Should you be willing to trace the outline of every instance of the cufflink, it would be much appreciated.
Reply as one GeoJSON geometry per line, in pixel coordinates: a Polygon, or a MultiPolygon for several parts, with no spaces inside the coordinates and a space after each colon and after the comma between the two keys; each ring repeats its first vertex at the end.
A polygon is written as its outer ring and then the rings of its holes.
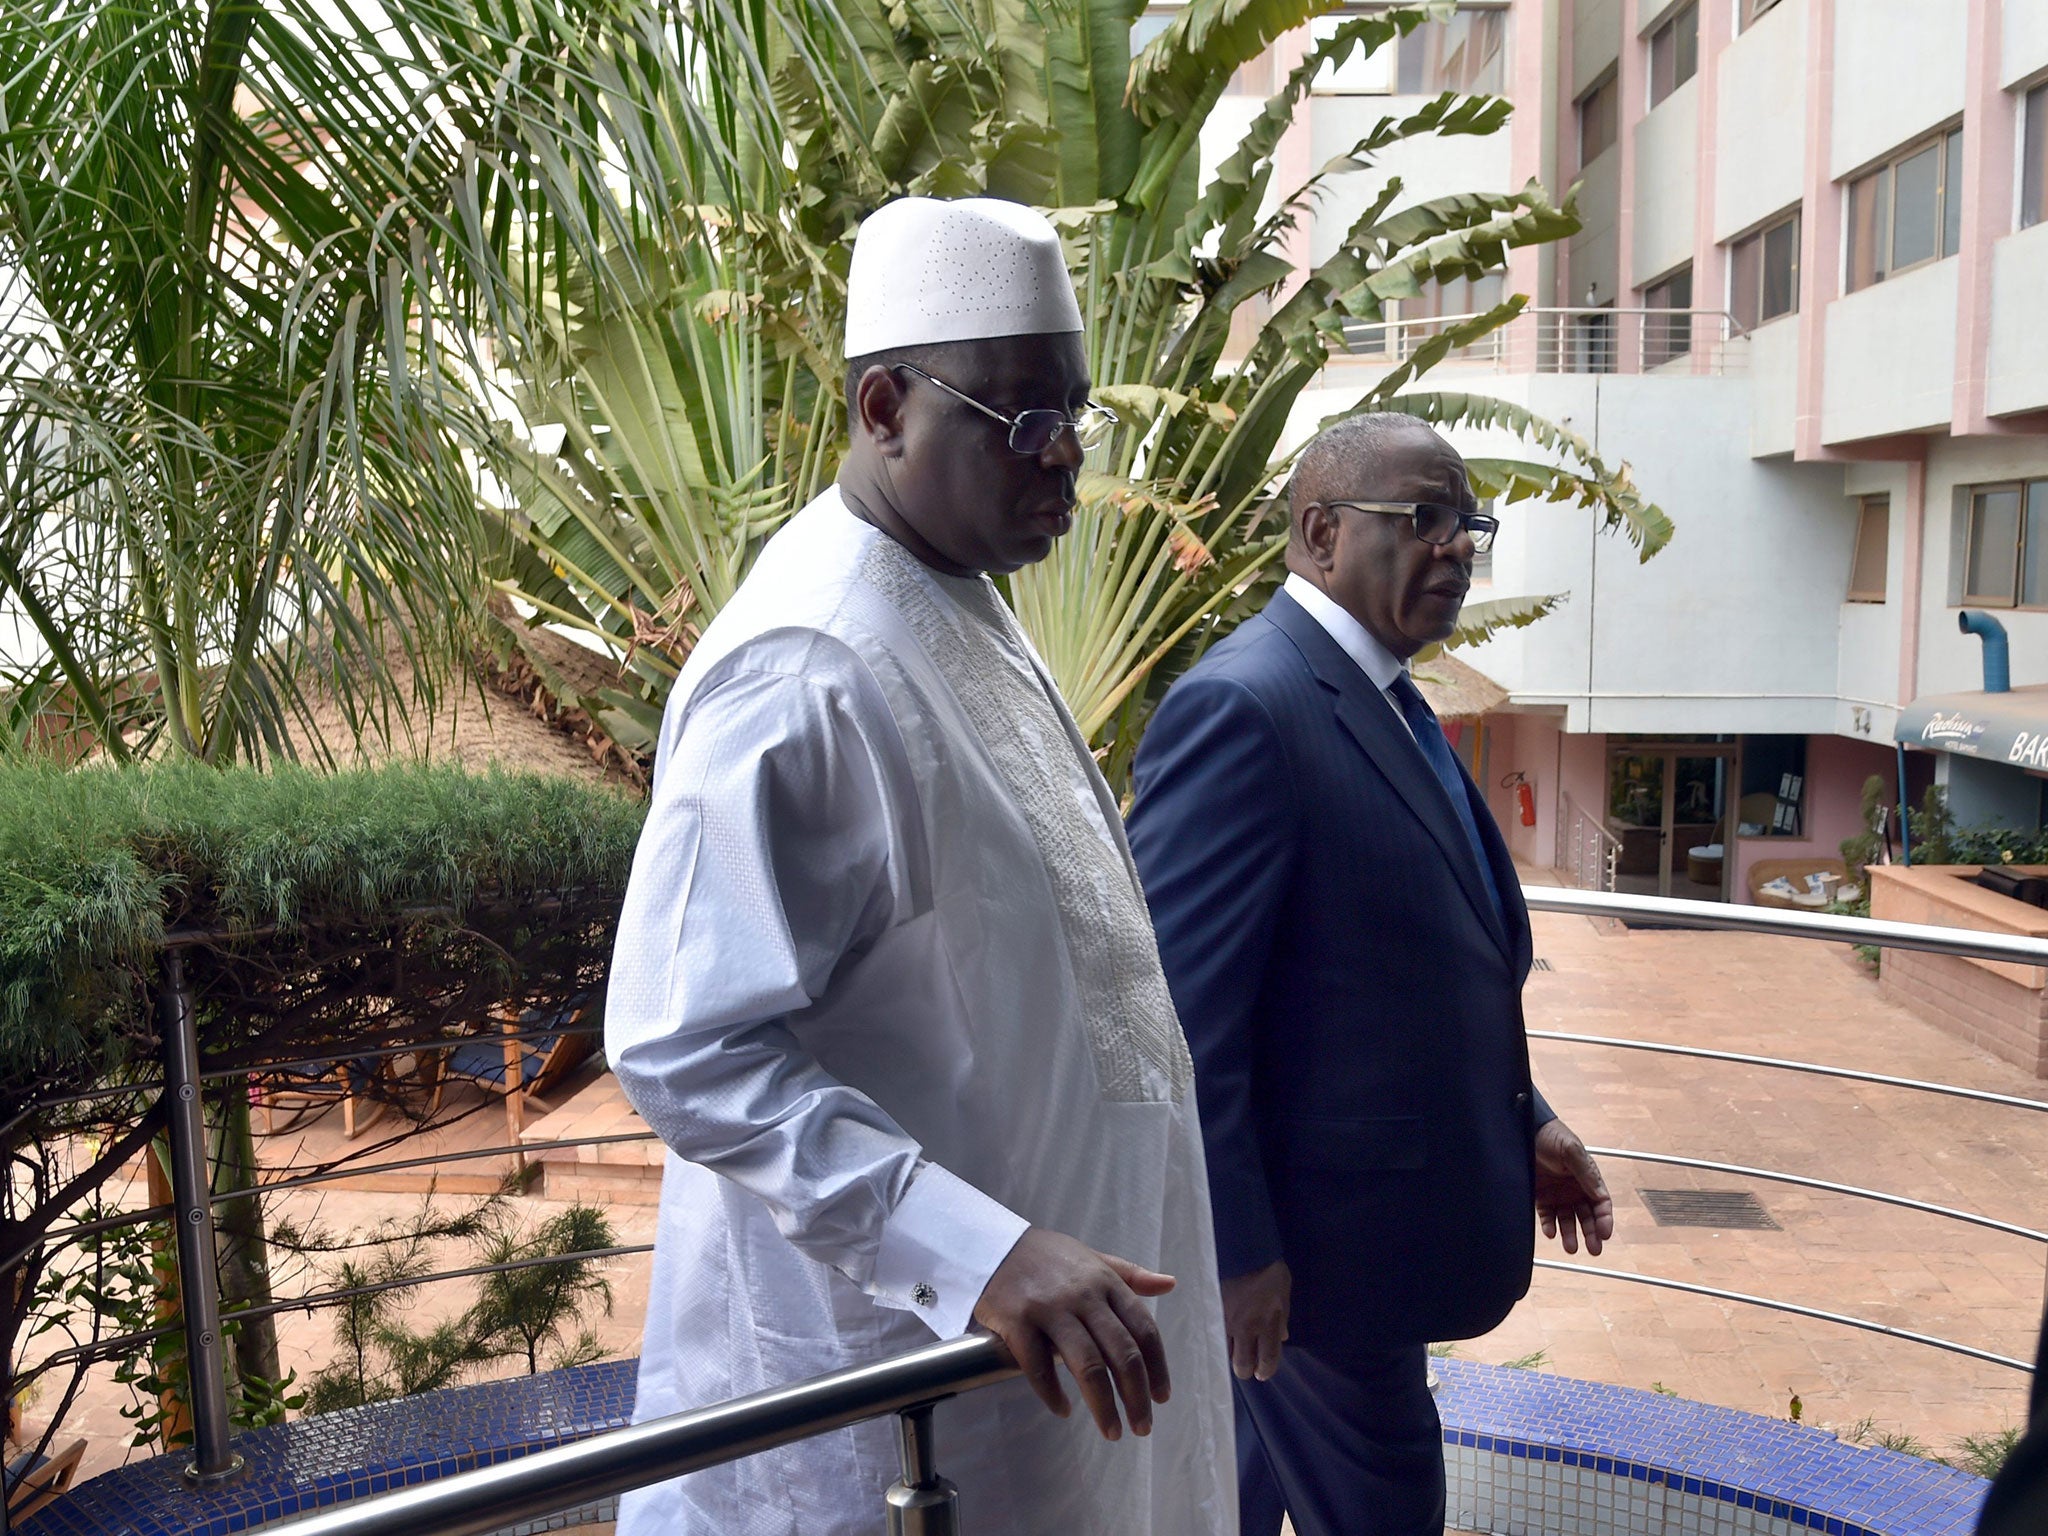
{"type": "Polygon", "coordinates": [[[918,1307],[929,1308],[935,1306],[938,1299],[937,1290],[928,1282],[919,1282],[912,1291],[911,1298],[918,1307]]]}

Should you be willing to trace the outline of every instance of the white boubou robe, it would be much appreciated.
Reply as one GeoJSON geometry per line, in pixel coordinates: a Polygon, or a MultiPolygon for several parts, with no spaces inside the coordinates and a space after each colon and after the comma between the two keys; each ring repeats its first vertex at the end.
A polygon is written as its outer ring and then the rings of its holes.
{"type": "MultiPolygon", "coordinates": [[[[937,1465],[961,1490],[963,1528],[987,1536],[1208,1536],[1236,1529],[1232,1410],[1203,1159],[1189,1060],[1113,799],[1066,709],[992,583],[932,572],[829,492],[791,519],[696,647],[671,697],[661,734],[651,804],[620,922],[606,1021],[608,1055],[631,1100],[669,1146],[635,1415],[648,1419],[867,1362],[965,1332],[983,1286],[1029,1223],[1179,1277],[1178,1289],[1154,1303],[1174,1383],[1150,1437],[1105,1442],[1082,1407],[1060,1421],[1018,1380],[947,1402],[937,1410],[937,1465]]],[[[893,1422],[882,1420],[626,1496],[620,1536],[825,1536],[881,1529],[884,1490],[899,1474],[893,1422]]]]}

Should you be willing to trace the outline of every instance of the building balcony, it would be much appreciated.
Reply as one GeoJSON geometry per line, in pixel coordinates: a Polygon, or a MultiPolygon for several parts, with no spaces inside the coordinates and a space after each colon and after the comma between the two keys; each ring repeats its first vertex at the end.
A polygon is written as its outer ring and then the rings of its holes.
{"type": "MultiPolygon", "coordinates": [[[[1518,317],[1468,345],[1452,349],[1436,366],[1445,369],[1473,369],[1499,374],[1659,374],[1720,377],[1747,373],[1751,340],[1724,311],[1694,310],[1542,307],[1525,309],[1518,317]]],[[[1332,360],[1333,367],[1392,368],[1441,343],[1446,330],[1479,317],[1470,314],[1396,319],[1379,323],[1347,322],[1348,352],[1332,360]]]]}

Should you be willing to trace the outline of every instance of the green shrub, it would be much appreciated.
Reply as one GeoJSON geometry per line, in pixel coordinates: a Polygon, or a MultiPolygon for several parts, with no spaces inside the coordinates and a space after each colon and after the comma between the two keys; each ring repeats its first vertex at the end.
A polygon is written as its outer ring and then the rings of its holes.
{"type": "MultiPolygon", "coordinates": [[[[192,963],[241,999],[319,960],[341,931],[415,924],[523,931],[567,897],[616,901],[624,885],[644,810],[618,795],[557,778],[404,765],[327,775],[295,768],[218,770],[183,761],[142,768],[61,768],[40,762],[0,764],[0,1103],[43,1089],[116,1078],[154,1039],[149,1004],[166,932],[179,928],[256,933],[254,939],[195,948],[192,963]]],[[[235,1039],[235,1010],[219,1002],[201,1016],[210,1050],[235,1039]]],[[[521,949],[501,943],[508,966],[521,949]]]]}

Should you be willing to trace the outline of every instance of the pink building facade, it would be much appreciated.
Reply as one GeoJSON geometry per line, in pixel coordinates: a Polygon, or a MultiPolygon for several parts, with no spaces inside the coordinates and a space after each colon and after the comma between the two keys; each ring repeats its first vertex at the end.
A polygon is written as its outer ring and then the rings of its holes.
{"type": "MultiPolygon", "coordinates": [[[[1296,414],[1297,432],[1358,397],[1432,320],[1523,292],[1533,308],[1507,332],[1431,374],[1432,385],[1508,397],[1572,428],[1609,460],[1623,459],[1679,528],[1670,549],[1646,564],[1581,511],[1519,503],[1503,509],[1490,595],[1566,594],[1553,617],[1465,653],[1510,692],[1510,704],[1464,738],[1519,856],[1546,865],[1606,840],[1628,889],[1744,900],[1758,864],[1830,857],[1859,826],[1864,783],[1878,776],[1889,801],[1942,784],[1959,822],[2039,833],[2048,768],[1996,733],[1972,743],[1923,731],[1931,701],[1965,711],[1986,694],[1986,644],[1958,627],[1965,611],[1997,620],[2014,688],[2048,681],[2048,7],[2027,0],[1508,0],[1468,5],[1386,58],[1324,81],[1281,152],[1282,170],[1323,165],[1410,97],[1452,88],[1507,94],[1517,111],[1490,141],[1409,145],[1331,196],[1297,235],[1301,262],[1319,260],[1388,174],[1402,176],[1405,202],[1453,191],[1575,187],[1582,231],[1558,246],[1515,252],[1500,277],[1414,300],[1330,367],[1296,414]],[[1523,825],[1522,784],[1533,790],[1534,825],[1523,825]]],[[[1459,433],[1468,454],[1530,453],[1511,438],[1459,433]]],[[[1313,27],[1274,50],[1298,60],[1313,27]]]]}

